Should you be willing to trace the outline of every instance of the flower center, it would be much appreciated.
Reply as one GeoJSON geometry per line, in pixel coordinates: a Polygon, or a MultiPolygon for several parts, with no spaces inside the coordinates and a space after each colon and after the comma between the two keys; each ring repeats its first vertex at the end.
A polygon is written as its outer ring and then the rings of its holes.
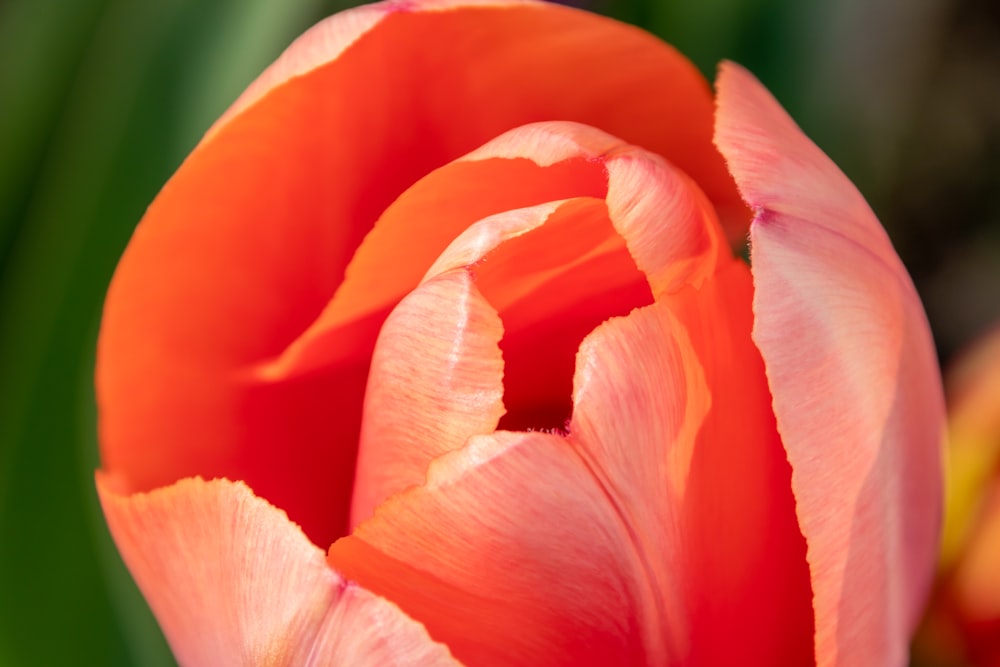
{"type": "Polygon", "coordinates": [[[500,345],[504,359],[504,404],[507,410],[497,427],[504,430],[565,430],[572,412],[573,377],[577,350],[583,338],[602,322],[654,301],[644,274],[636,266],[623,241],[611,225],[604,201],[583,197],[560,207],[543,225],[499,246],[472,268],[478,288],[500,315],[505,333],[500,345]]]}

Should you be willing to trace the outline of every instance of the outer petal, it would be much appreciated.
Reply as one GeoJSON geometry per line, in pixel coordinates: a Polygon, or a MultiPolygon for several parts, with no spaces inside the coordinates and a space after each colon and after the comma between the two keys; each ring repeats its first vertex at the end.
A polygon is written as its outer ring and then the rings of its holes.
{"type": "Polygon", "coordinates": [[[258,373],[308,331],[334,294],[359,243],[385,208],[418,178],[509,129],[535,120],[568,119],[594,125],[666,156],[696,179],[721,211],[744,210],[721,160],[710,144],[712,96],[697,71],[674,50],[637,29],[596,16],[546,3],[395,2],[334,17],[298,42],[201,142],[150,208],[124,256],[108,293],[99,348],[97,380],[103,462],[134,490],[146,490],[197,474],[246,480],[260,495],[286,510],[316,543],[327,543],[345,531],[368,358],[383,310],[347,322],[342,355],[306,374],[258,373]]]}
{"type": "MultiPolygon", "coordinates": [[[[673,48],[632,27],[591,14],[532,0],[388,0],[346,10],[321,22],[301,36],[241,96],[214,125],[208,137],[234,117],[293,78],[307,76],[341,57],[345,50],[395,14],[464,13],[462,20],[475,20],[475,9],[508,14],[522,36],[516,47],[521,61],[536,57],[535,68],[518,71],[517,81],[528,89],[534,87],[539,65],[552,58],[562,68],[560,50],[572,51],[580,45],[576,42],[593,40],[588,53],[582,52],[577,56],[595,63],[587,87],[559,81],[560,86],[578,89],[569,94],[582,100],[602,90],[630,95],[634,77],[652,85],[646,92],[644,108],[605,107],[597,111],[605,122],[556,114],[529,119],[534,120],[563,119],[583,121],[624,137],[677,162],[697,180],[713,199],[737,243],[746,229],[746,214],[718,155],[709,148],[711,129],[711,100],[694,67],[673,48]],[[534,45],[533,40],[552,26],[558,26],[559,39],[534,45]],[[629,72],[616,71],[609,60],[631,64],[629,72]],[[617,114],[634,115],[631,123],[617,124],[617,114]],[[662,105],[663,116],[650,112],[648,108],[662,105]],[[594,51],[605,51],[603,60],[594,51]],[[595,80],[610,75],[610,81],[595,80]]],[[[506,46],[490,49],[484,41],[479,43],[480,50],[495,52],[486,64],[496,67],[506,46]]],[[[479,108],[478,118],[507,111],[495,103],[479,108]]],[[[522,91],[511,85],[504,94],[511,98],[533,95],[533,91],[522,91]]],[[[452,90],[452,100],[470,91],[452,90]]],[[[437,51],[457,45],[436,43],[437,51]]],[[[542,106],[552,103],[541,97],[536,103],[542,106]]],[[[477,86],[487,87],[488,82],[482,79],[477,86]]],[[[456,46],[463,51],[468,43],[456,46]]]]}
{"type": "Polygon", "coordinates": [[[322,554],[281,511],[253,495],[245,485],[222,480],[185,479],[170,487],[146,494],[118,495],[114,480],[99,472],[96,482],[105,515],[121,554],[158,619],[180,665],[458,665],[446,648],[429,640],[425,630],[390,603],[341,578],[326,563],[322,554]]]}
{"type": "Polygon", "coordinates": [[[943,405],[939,374],[926,320],[913,286],[873,213],[850,182],[801,131],[753,76],[733,64],[724,64],[719,72],[716,138],[745,199],[756,212],[751,235],[754,286],[754,340],[763,354],[779,429],[790,460],[799,521],[807,542],[816,620],[816,657],[819,665],[902,665],[906,662],[907,644],[923,606],[935,559],[941,510],[943,405]]]}

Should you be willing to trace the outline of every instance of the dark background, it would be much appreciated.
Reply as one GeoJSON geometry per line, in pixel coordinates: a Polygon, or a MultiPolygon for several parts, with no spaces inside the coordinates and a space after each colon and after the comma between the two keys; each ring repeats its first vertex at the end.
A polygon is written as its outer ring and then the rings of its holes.
{"type": "MultiPolygon", "coordinates": [[[[0,3],[0,665],[172,665],[160,633],[115,553],[100,515],[92,482],[97,460],[91,375],[101,300],[117,258],[146,205],[215,118],[290,41],[312,23],[347,4],[321,0],[173,0],[143,3],[132,0],[5,0],[0,3]]],[[[888,229],[925,302],[943,361],[1000,319],[1000,3],[987,0],[594,0],[574,2],[648,28],[678,46],[711,78],[720,58],[734,59],[753,70],[811,135],[859,185],[888,229]]]]}

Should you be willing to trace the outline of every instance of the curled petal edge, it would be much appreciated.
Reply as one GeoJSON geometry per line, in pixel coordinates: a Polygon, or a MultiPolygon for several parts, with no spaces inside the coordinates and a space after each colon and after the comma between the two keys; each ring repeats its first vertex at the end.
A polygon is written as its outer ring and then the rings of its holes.
{"type": "Polygon", "coordinates": [[[283,512],[253,494],[245,484],[222,479],[186,478],[171,486],[145,493],[119,494],[115,477],[99,471],[96,476],[97,491],[112,535],[125,562],[157,618],[180,665],[236,664],[297,665],[336,664],[369,665],[400,664],[451,667],[459,666],[446,647],[431,640],[422,625],[407,617],[397,606],[346,580],[327,565],[324,555],[283,512]]]}
{"type": "Polygon", "coordinates": [[[750,235],[755,297],[753,338],[764,360],[778,426],[792,469],[792,485],[810,566],[816,624],[815,657],[818,665],[905,665],[909,641],[928,594],[937,548],[941,514],[944,407],[937,363],[926,318],[913,285],[873,212],[847,177],[804,134],[759,81],[738,65],[724,62],[719,71],[715,141],[727,161],[743,197],[755,212],[750,235]]]}

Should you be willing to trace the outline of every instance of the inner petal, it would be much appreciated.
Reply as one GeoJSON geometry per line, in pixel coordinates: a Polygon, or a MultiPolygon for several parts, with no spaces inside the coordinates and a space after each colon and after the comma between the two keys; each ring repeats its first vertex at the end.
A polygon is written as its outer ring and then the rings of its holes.
{"type": "Polygon", "coordinates": [[[499,313],[504,325],[504,336],[500,344],[504,359],[504,403],[507,410],[498,427],[507,430],[564,430],[572,412],[572,380],[577,350],[584,337],[605,320],[651,303],[653,298],[644,274],[638,270],[625,245],[608,218],[604,201],[580,198],[559,208],[542,226],[502,244],[472,268],[478,288],[499,313]]]}
{"type": "MultiPolygon", "coordinates": [[[[711,207],[702,206],[703,195],[662,161],[623,151],[610,158],[608,201],[581,197],[532,212],[534,223],[489,221],[480,237],[460,239],[448,250],[463,260],[456,266],[439,259],[432,271],[463,267],[503,324],[505,426],[528,429],[562,429],[571,417],[569,434],[500,432],[468,438],[464,445],[431,461],[424,482],[392,494],[349,536],[334,543],[328,559],[341,572],[400,605],[464,661],[489,664],[808,664],[812,657],[811,594],[803,539],[796,523],[788,468],[775,431],[763,369],[750,339],[752,286],[746,265],[725,255],[711,207]],[[565,354],[575,365],[575,376],[560,374],[565,354]],[[468,249],[484,249],[475,260],[468,249]]],[[[448,354],[424,366],[447,367],[448,354]]]]}
{"type": "Polygon", "coordinates": [[[428,469],[427,482],[390,498],[350,535],[335,542],[328,553],[329,564],[344,576],[391,601],[425,626],[433,639],[445,644],[466,665],[550,665],[554,667],[667,664],[661,650],[643,643],[647,587],[643,585],[630,544],[612,508],[583,463],[561,437],[553,434],[499,432],[470,439],[465,447],[436,459],[428,469]]]}

